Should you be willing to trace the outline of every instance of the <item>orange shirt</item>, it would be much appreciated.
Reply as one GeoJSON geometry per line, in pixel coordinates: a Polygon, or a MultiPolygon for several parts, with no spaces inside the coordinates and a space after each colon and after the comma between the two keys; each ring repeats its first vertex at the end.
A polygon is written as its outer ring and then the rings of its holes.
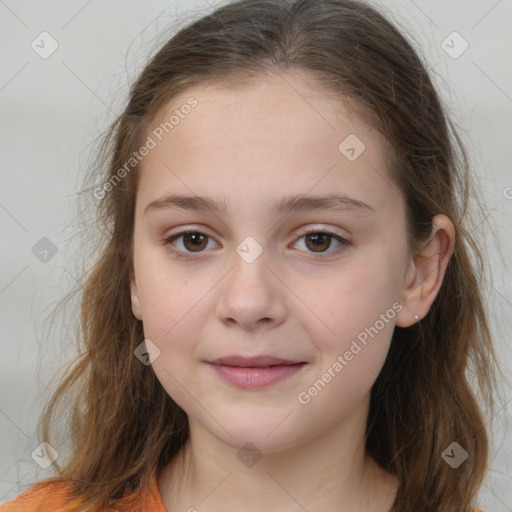
{"type": "MultiPolygon", "coordinates": [[[[68,485],[64,482],[53,482],[39,488],[32,487],[23,492],[10,501],[0,505],[0,512],[66,512],[70,510],[77,510],[76,503],[71,503],[68,494],[68,485]]],[[[150,488],[142,507],[126,506],[122,506],[120,500],[120,506],[115,509],[121,512],[167,512],[162,500],[155,475],[153,475],[150,482],[150,488]]]]}
{"type": "MultiPolygon", "coordinates": [[[[63,482],[51,483],[43,487],[36,489],[32,487],[23,492],[13,499],[3,504],[0,504],[0,512],[65,512],[70,510],[70,502],[67,498],[68,486],[63,482]]],[[[162,500],[155,475],[150,480],[150,489],[142,508],[126,507],[121,506],[115,510],[122,512],[167,512],[162,500]]],[[[474,509],[474,512],[485,512],[479,509],[474,509]]],[[[394,512],[393,508],[390,512],[394,512]]]]}

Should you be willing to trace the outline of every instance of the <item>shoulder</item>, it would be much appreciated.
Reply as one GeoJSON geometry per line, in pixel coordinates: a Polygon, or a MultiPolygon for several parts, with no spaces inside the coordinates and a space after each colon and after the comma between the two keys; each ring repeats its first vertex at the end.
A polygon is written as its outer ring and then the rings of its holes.
{"type": "MultiPolygon", "coordinates": [[[[479,508],[473,507],[471,510],[471,512],[487,512],[485,511],[484,510],[479,508]]],[[[396,512],[396,509],[394,508],[389,511],[391,512],[396,512]]],[[[2,512],[1,510],[0,508],[0,512],[2,512]]]]}
{"type": "MultiPolygon", "coordinates": [[[[0,505],[0,512],[79,512],[83,511],[84,498],[73,496],[72,485],[64,479],[59,477],[54,477],[36,483],[31,487],[11,500],[0,505]]],[[[163,504],[155,475],[152,475],[148,486],[135,491],[126,491],[124,497],[118,500],[116,510],[128,512],[139,512],[143,509],[154,512],[167,512],[163,504]]]]}
{"type": "MultiPolygon", "coordinates": [[[[482,509],[474,507],[471,510],[471,512],[487,512],[482,509]]],[[[397,509],[393,508],[388,512],[396,512],[396,510],[397,509]]],[[[0,512],[2,512],[1,510],[0,508],[0,512]]]]}
{"type": "Polygon", "coordinates": [[[53,512],[64,512],[74,509],[73,505],[76,505],[70,497],[70,486],[63,480],[51,479],[38,482],[28,489],[17,496],[15,498],[0,505],[0,512],[47,512],[49,509],[53,512]]]}

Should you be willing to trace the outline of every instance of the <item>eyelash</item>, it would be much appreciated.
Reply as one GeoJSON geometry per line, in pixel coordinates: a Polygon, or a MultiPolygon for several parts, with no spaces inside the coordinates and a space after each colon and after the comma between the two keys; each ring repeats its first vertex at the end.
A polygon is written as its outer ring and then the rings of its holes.
{"type": "MultiPolygon", "coordinates": [[[[311,252],[314,259],[322,259],[326,257],[322,255],[333,255],[352,245],[352,243],[336,234],[329,231],[314,229],[302,231],[300,238],[296,239],[299,240],[311,234],[321,234],[326,235],[331,238],[333,238],[341,244],[338,248],[332,251],[321,253],[317,253],[311,252]]],[[[203,235],[210,239],[213,238],[197,230],[186,230],[176,233],[168,237],[164,240],[164,244],[170,247],[170,249],[174,254],[175,258],[192,260],[202,257],[198,255],[205,251],[198,251],[196,254],[192,253],[185,253],[182,251],[177,250],[171,247],[172,242],[181,237],[188,234],[198,234],[203,235]]]]}

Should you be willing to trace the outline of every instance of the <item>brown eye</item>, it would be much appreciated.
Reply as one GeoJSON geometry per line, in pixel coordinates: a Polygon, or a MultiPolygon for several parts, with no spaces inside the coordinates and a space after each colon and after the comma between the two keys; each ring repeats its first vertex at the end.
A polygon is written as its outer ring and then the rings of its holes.
{"type": "Polygon", "coordinates": [[[306,246],[315,252],[322,252],[330,247],[331,243],[331,236],[325,233],[318,233],[310,234],[306,236],[306,246]]]}
{"type": "Polygon", "coordinates": [[[164,240],[165,245],[167,245],[174,255],[178,258],[194,258],[195,254],[199,254],[205,251],[210,241],[215,245],[215,243],[212,238],[198,231],[185,231],[171,235],[164,240]]]}
{"type": "Polygon", "coordinates": [[[311,254],[316,254],[321,257],[337,254],[352,244],[351,242],[334,233],[318,230],[311,230],[303,232],[302,236],[296,241],[294,245],[299,245],[298,248],[311,254]],[[333,239],[335,244],[333,247],[333,239]]]}
{"type": "Polygon", "coordinates": [[[186,249],[192,251],[190,252],[195,252],[200,251],[206,247],[208,237],[200,233],[194,233],[187,233],[183,235],[183,244],[186,249]]]}

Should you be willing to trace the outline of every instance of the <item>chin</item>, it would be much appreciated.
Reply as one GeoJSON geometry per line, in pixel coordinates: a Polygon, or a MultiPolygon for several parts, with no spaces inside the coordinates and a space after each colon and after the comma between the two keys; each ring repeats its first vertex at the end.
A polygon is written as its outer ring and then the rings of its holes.
{"type": "Polygon", "coordinates": [[[211,434],[225,444],[237,450],[252,450],[251,446],[262,452],[279,452],[292,448],[305,440],[300,439],[304,433],[295,425],[291,422],[286,425],[288,419],[282,420],[286,417],[286,413],[277,418],[273,416],[266,418],[260,416],[251,421],[249,416],[245,416],[242,421],[230,420],[225,420],[221,423],[229,432],[227,432],[217,424],[212,425],[210,420],[207,427],[211,434]]]}

